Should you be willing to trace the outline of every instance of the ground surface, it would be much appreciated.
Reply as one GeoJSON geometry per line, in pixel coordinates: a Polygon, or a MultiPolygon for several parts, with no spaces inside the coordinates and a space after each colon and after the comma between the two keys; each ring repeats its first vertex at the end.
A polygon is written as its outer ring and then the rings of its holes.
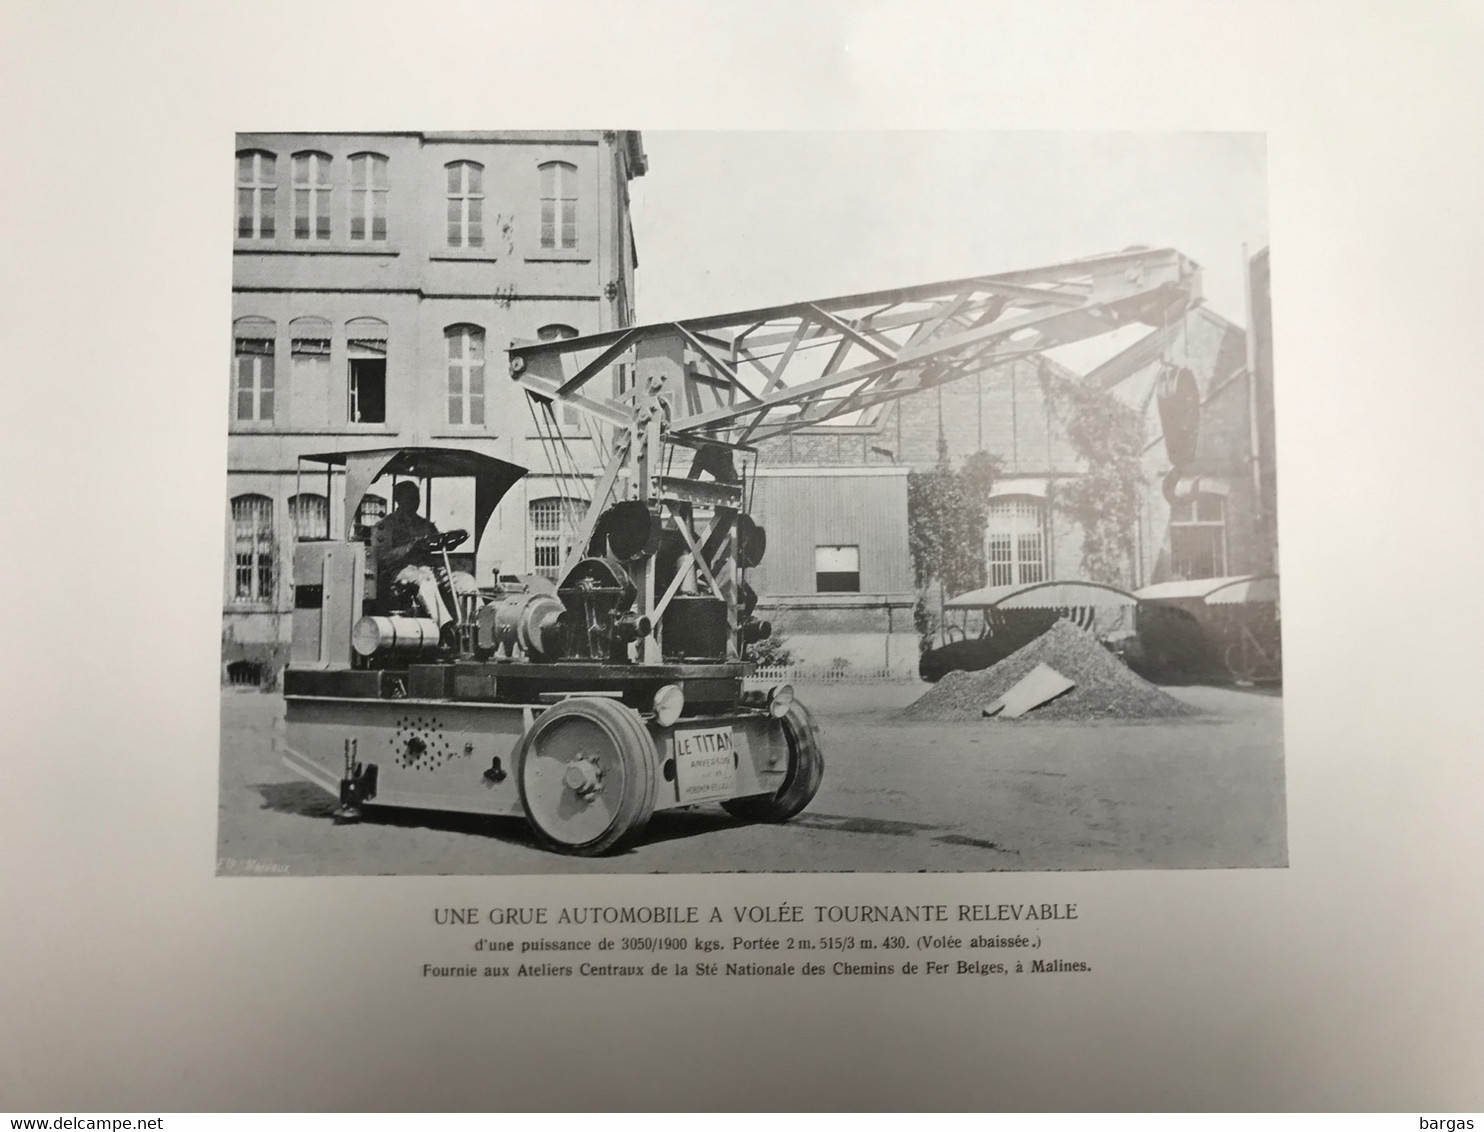
{"type": "Polygon", "coordinates": [[[283,711],[280,696],[224,691],[218,870],[227,875],[266,873],[293,875],[857,871],[861,872],[1214,868],[1285,866],[1287,855],[1280,696],[1231,689],[1192,687],[1169,690],[1206,712],[1198,717],[1149,723],[981,722],[925,723],[900,720],[899,710],[924,690],[922,685],[801,686],[799,696],[814,710],[825,732],[825,782],[810,808],[787,825],[741,825],[715,805],[657,814],[639,846],[618,857],[590,860],[553,855],[535,846],[522,820],[383,810],[359,825],[337,826],[330,820],[335,800],[282,767],[272,750],[273,724],[283,711]]]}

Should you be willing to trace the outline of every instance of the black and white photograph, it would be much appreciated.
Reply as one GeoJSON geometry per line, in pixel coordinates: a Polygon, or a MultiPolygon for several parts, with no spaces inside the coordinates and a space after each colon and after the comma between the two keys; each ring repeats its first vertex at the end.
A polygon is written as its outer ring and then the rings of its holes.
{"type": "Polygon", "coordinates": [[[1288,865],[1266,139],[1259,133],[494,131],[239,133],[236,140],[222,605],[219,875],[835,872],[1281,868],[1288,865]]]}
{"type": "Polygon", "coordinates": [[[207,1130],[303,1111],[324,1127],[498,1123],[500,1112],[810,1113],[989,1112],[1019,1126],[1201,1126],[1200,1114],[1302,1112],[1310,1125],[1458,1131],[1481,1126],[1484,720],[1482,381],[1472,329],[1483,306],[1484,22],[1468,4],[1027,0],[541,0],[64,4],[12,1],[0,41],[4,513],[0,877],[0,1127],[207,1130]]]}

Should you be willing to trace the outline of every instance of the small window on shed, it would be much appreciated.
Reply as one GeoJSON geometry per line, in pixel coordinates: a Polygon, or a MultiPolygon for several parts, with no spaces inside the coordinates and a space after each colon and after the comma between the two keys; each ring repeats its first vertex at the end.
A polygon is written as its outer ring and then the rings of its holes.
{"type": "Polygon", "coordinates": [[[815,548],[816,591],[821,593],[840,592],[860,592],[859,549],[857,545],[822,545],[815,548]]]}

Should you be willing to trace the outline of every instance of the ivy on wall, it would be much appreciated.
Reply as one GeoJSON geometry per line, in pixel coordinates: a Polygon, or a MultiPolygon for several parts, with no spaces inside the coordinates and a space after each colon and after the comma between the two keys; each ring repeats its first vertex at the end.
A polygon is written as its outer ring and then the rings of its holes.
{"type": "Polygon", "coordinates": [[[1056,415],[1067,439],[1084,464],[1084,473],[1078,478],[1056,486],[1052,501],[1056,509],[1077,523],[1083,532],[1081,571],[1084,578],[1113,585],[1127,585],[1131,576],[1143,475],[1141,464],[1142,432],[1139,413],[1106,391],[1056,374],[1043,365],[1038,374],[1049,410],[1056,415]]]}
{"type": "Polygon", "coordinates": [[[909,546],[918,596],[913,620],[926,648],[936,628],[943,599],[985,585],[984,531],[989,497],[1002,463],[1000,457],[981,451],[968,457],[959,471],[952,470],[944,448],[940,443],[939,462],[931,471],[910,473],[908,483],[909,546]]]}

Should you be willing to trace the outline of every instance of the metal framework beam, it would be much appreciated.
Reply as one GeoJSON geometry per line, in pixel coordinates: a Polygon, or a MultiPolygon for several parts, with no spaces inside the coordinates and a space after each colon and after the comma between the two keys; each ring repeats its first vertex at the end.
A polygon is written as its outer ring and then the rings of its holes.
{"type": "Polygon", "coordinates": [[[912,393],[1134,323],[1159,328],[1200,301],[1200,268],[1177,251],[1138,249],[1033,269],[756,309],[510,348],[515,379],[536,395],[572,402],[619,428],[633,424],[640,410],[642,373],[625,396],[615,399],[581,395],[581,389],[637,346],[640,370],[646,357],[698,355],[702,363],[666,380],[682,382],[663,430],[675,442],[717,441],[744,444],[831,422],[873,418],[885,404],[912,393]]]}

